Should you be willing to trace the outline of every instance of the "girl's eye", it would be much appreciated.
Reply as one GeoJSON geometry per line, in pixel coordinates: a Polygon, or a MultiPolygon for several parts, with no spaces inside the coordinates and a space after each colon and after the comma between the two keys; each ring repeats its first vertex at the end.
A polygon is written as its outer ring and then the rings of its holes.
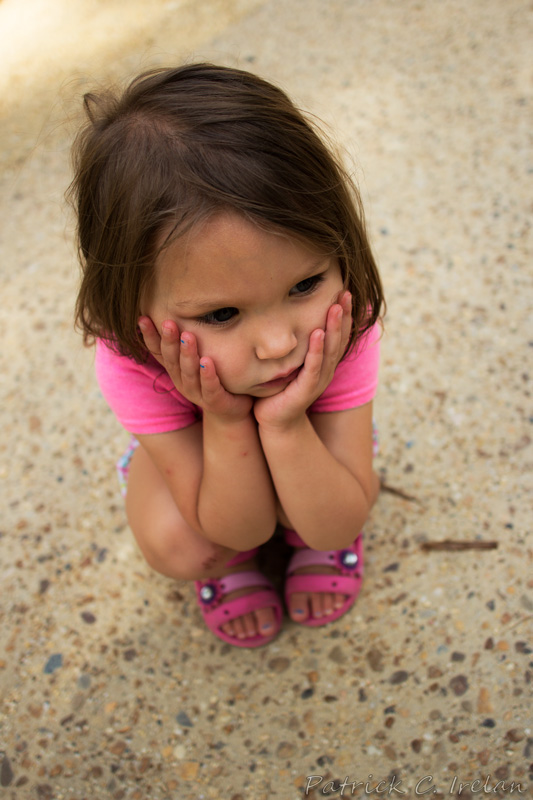
{"type": "Polygon", "coordinates": [[[238,309],[231,307],[225,307],[208,313],[203,316],[198,318],[198,321],[205,324],[214,325],[222,325],[230,321],[238,313],[238,309]]]}
{"type": "Polygon", "coordinates": [[[291,291],[291,294],[298,296],[299,295],[304,295],[309,294],[317,288],[320,283],[324,280],[324,276],[322,274],[316,275],[303,280],[296,284],[291,291]]]}

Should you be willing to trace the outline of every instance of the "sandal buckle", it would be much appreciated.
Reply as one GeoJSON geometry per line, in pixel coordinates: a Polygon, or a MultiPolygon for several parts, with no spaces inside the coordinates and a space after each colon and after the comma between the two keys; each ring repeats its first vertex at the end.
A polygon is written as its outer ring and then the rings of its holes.
{"type": "Polygon", "coordinates": [[[199,597],[202,603],[208,606],[212,605],[217,599],[218,593],[218,589],[217,585],[213,582],[208,582],[202,586],[199,590],[199,597]]]}
{"type": "Polygon", "coordinates": [[[356,553],[350,550],[344,550],[339,553],[339,559],[340,563],[344,568],[349,570],[353,570],[357,567],[359,559],[356,553]]]}

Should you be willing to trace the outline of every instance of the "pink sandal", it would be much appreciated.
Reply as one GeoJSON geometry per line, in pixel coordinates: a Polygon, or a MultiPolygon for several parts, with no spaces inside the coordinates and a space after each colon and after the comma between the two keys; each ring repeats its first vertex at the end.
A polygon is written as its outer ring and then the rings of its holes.
{"type": "Polygon", "coordinates": [[[305,592],[338,593],[348,596],[342,606],[328,615],[319,618],[309,617],[299,624],[309,626],[320,626],[330,623],[345,614],[353,604],[361,588],[363,569],[363,555],[362,534],[359,535],[353,544],[341,550],[319,551],[310,549],[295,531],[285,529],[285,538],[288,545],[298,548],[288,564],[285,588],[285,599],[288,608],[290,596],[296,592],[305,592]],[[340,574],[310,574],[294,575],[295,571],[301,567],[326,565],[337,568],[340,574]]]}
{"type": "MultiPolygon", "coordinates": [[[[269,643],[279,633],[283,612],[281,602],[270,581],[256,569],[227,575],[222,578],[211,578],[195,582],[198,602],[207,626],[214,635],[226,642],[239,647],[255,647],[269,643]],[[222,631],[222,625],[246,614],[267,607],[273,607],[275,617],[275,632],[269,636],[258,635],[241,640],[222,631]],[[223,598],[230,592],[249,587],[260,587],[249,594],[227,601],[223,598]]],[[[226,564],[232,567],[249,559],[258,552],[258,548],[240,553],[226,564]]]]}

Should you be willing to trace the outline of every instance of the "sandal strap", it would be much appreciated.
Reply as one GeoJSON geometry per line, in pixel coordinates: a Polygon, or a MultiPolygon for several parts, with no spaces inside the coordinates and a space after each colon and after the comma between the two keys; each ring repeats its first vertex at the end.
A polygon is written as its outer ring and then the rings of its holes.
{"type": "Polygon", "coordinates": [[[292,574],[297,569],[310,566],[328,566],[340,570],[341,574],[352,574],[360,569],[360,544],[357,539],[350,547],[339,550],[322,551],[312,550],[308,548],[297,550],[293,555],[289,563],[288,574],[292,574]]]}
{"type": "Polygon", "coordinates": [[[305,593],[309,593],[313,592],[322,593],[342,594],[348,596],[353,595],[357,588],[359,581],[355,576],[337,575],[325,575],[305,574],[288,577],[286,583],[287,593],[291,595],[298,592],[305,593]]]}
{"type": "Polygon", "coordinates": [[[223,596],[240,589],[252,587],[270,587],[271,583],[266,577],[256,570],[250,570],[241,572],[233,573],[219,579],[213,578],[195,582],[200,602],[205,607],[213,604],[215,599],[223,599],[223,596]]]}

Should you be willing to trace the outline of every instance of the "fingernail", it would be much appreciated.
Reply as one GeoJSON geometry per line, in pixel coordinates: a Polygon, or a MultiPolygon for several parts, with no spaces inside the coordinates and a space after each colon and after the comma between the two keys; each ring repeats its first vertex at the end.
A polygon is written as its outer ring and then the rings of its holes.
{"type": "Polygon", "coordinates": [[[141,319],[138,321],[138,325],[141,330],[141,331],[145,332],[147,329],[147,324],[145,320],[141,320],[141,319]]]}
{"type": "Polygon", "coordinates": [[[187,345],[187,341],[181,338],[180,340],[181,344],[186,345],[187,345]]]}
{"type": "Polygon", "coordinates": [[[162,331],[167,334],[171,334],[172,332],[172,326],[166,323],[163,323],[162,326],[162,331]]]}

